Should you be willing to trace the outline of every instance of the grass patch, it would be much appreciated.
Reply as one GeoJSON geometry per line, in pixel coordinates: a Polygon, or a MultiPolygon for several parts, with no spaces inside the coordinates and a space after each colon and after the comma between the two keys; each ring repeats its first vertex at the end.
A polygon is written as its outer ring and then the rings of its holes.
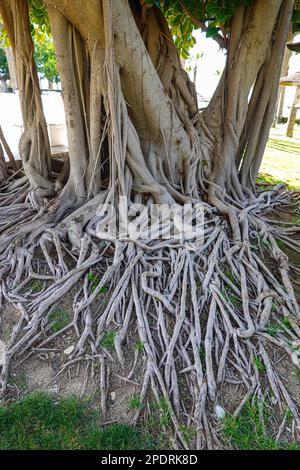
{"type": "Polygon", "coordinates": [[[135,350],[141,353],[144,352],[144,343],[142,341],[138,340],[135,344],[135,350]]]}
{"type": "Polygon", "coordinates": [[[131,410],[136,410],[141,409],[143,408],[143,404],[140,399],[139,395],[133,395],[130,399],[128,405],[128,409],[131,410]]]}
{"type": "Polygon", "coordinates": [[[300,187],[300,169],[299,162],[300,148],[299,131],[295,131],[294,135],[294,139],[288,139],[283,135],[286,129],[282,128],[272,129],[271,133],[264,156],[258,179],[258,183],[266,183],[270,190],[273,185],[280,183],[286,183],[290,189],[295,189],[300,187]]]}
{"type": "Polygon", "coordinates": [[[278,324],[271,323],[267,326],[266,331],[270,336],[275,337],[281,330],[278,326],[278,324]]]}
{"type": "Polygon", "coordinates": [[[98,424],[99,414],[95,411],[90,409],[87,402],[72,398],[58,400],[44,393],[35,393],[19,401],[6,406],[0,406],[0,450],[7,450],[90,450],[130,450],[155,448],[153,439],[145,434],[139,429],[123,424],[115,424],[101,428],[98,424]]]}
{"type": "Polygon", "coordinates": [[[300,385],[300,370],[297,368],[294,369],[294,374],[296,378],[296,379],[300,385]]]}
{"type": "MultiPolygon", "coordinates": [[[[100,283],[101,280],[99,276],[91,272],[91,273],[88,274],[88,279],[90,282],[90,287],[92,292],[95,292],[96,289],[100,283]]],[[[103,295],[107,293],[108,292],[108,288],[105,286],[103,286],[99,291],[98,295],[103,295]]]]}
{"type": "Polygon", "coordinates": [[[70,321],[70,318],[67,312],[63,311],[52,311],[49,315],[49,321],[51,325],[52,332],[56,332],[60,331],[68,325],[70,321]]]}
{"type": "Polygon", "coordinates": [[[112,331],[107,331],[104,335],[100,343],[100,345],[104,348],[109,349],[113,349],[114,347],[115,340],[117,333],[116,331],[110,330],[112,331]]]}
{"type": "Polygon", "coordinates": [[[223,434],[230,447],[239,450],[300,450],[300,445],[295,443],[291,444],[280,442],[277,443],[273,437],[268,435],[260,420],[260,411],[263,416],[266,425],[270,417],[268,412],[265,407],[263,408],[262,404],[257,401],[253,403],[247,402],[240,414],[237,418],[227,415],[223,421],[223,434]]]}
{"type": "Polygon", "coordinates": [[[37,293],[42,291],[44,286],[44,285],[41,281],[37,280],[32,280],[29,285],[29,288],[33,291],[31,292],[37,293]]]}
{"type": "Polygon", "coordinates": [[[257,369],[258,371],[258,372],[262,373],[265,372],[265,366],[263,362],[259,357],[255,356],[253,359],[253,363],[257,369]]]}

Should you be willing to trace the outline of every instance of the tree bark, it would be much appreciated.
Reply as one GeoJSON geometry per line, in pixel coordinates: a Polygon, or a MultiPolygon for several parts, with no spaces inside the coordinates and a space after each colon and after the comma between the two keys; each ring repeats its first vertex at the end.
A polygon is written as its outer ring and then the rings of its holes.
{"type": "Polygon", "coordinates": [[[3,80],[0,80],[1,83],[0,88],[1,91],[0,92],[3,93],[7,93],[7,83],[6,79],[1,79],[3,80]]]}
{"type": "Polygon", "coordinates": [[[44,189],[49,190],[53,187],[48,178],[50,169],[50,148],[45,118],[43,111],[41,96],[38,77],[33,56],[34,48],[30,30],[28,4],[23,0],[2,0],[0,4],[0,12],[7,30],[10,42],[15,59],[17,80],[24,126],[24,132],[21,138],[19,147],[20,155],[22,159],[25,172],[30,182],[32,189],[44,189]]]}
{"type": "MultiPolygon", "coordinates": [[[[283,110],[285,98],[285,94],[286,88],[283,86],[279,86],[279,91],[276,106],[276,113],[275,113],[273,125],[275,126],[278,121],[283,115],[283,110]]],[[[284,54],[284,56],[281,71],[281,77],[287,76],[288,75],[289,67],[289,63],[291,56],[291,52],[287,47],[284,54]]],[[[287,40],[288,44],[293,39],[294,35],[290,32],[288,36],[287,40]]]]}
{"type": "Polygon", "coordinates": [[[298,111],[300,104],[300,87],[296,89],[294,100],[291,110],[288,123],[286,134],[287,137],[293,138],[294,129],[298,111]]]}
{"type": "Polygon", "coordinates": [[[14,92],[17,88],[18,88],[16,74],[16,70],[15,61],[12,49],[11,47],[6,47],[5,50],[6,55],[8,64],[10,78],[11,86],[14,92]]]}

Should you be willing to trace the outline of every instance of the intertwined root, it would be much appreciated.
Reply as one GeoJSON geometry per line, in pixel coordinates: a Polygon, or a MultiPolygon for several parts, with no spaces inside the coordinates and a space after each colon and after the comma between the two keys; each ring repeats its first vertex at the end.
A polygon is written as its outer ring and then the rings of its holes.
{"type": "MultiPolygon", "coordinates": [[[[185,448],[190,447],[181,428],[183,424],[194,426],[197,431],[195,447],[199,448],[219,446],[216,408],[222,397],[222,386],[227,383],[239,386],[244,390],[244,397],[234,413],[238,415],[245,403],[253,396],[279,408],[283,414],[289,409],[292,413],[296,431],[300,430],[300,414],[269,354],[269,344],[282,349],[296,367],[300,368],[299,358],[300,334],[300,312],[291,281],[293,273],[299,274],[299,268],[291,269],[276,240],[284,241],[291,248],[299,252],[299,243],[290,237],[298,231],[296,227],[278,223],[279,229],[264,220],[263,211],[293,206],[297,201],[297,196],[279,187],[261,194],[253,208],[241,214],[240,221],[243,228],[243,243],[231,241],[229,224],[212,208],[206,208],[203,224],[204,240],[200,247],[191,241],[182,243],[175,240],[156,240],[148,242],[120,241],[114,243],[96,239],[94,235],[99,218],[91,219],[81,238],[73,239],[73,250],[61,225],[45,224],[45,210],[35,213],[38,205],[33,193],[19,204],[14,204],[0,210],[1,306],[4,301],[11,303],[20,310],[21,316],[12,333],[1,371],[1,392],[6,390],[9,367],[13,359],[32,354],[34,348],[44,348],[69,329],[76,333],[77,343],[58,374],[62,374],[69,366],[79,362],[100,364],[101,409],[104,416],[107,408],[107,378],[111,356],[103,340],[108,331],[113,330],[114,347],[121,367],[130,371],[127,380],[134,378],[138,359],[143,358],[143,382],[140,389],[140,402],[146,402],[150,395],[159,403],[163,402],[174,431],[177,444],[185,448]],[[73,315],[69,325],[54,334],[51,329],[51,309],[74,285],[77,289],[73,304],[73,315]],[[126,364],[123,348],[129,329],[137,330],[139,337],[139,345],[131,364],[126,364]],[[28,294],[28,287],[33,280],[38,280],[43,286],[40,292],[33,295],[28,294]],[[263,260],[264,256],[272,261],[272,267],[263,260]],[[266,374],[262,378],[261,366],[266,374]]],[[[140,406],[132,419],[137,422],[142,411],[140,406]]]]}

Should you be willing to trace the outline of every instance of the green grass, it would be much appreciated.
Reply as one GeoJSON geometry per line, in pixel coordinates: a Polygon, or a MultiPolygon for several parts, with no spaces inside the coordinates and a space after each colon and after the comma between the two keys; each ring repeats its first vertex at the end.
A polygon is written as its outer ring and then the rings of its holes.
{"type": "Polygon", "coordinates": [[[300,384],[300,370],[297,368],[295,368],[294,371],[294,375],[299,384],[300,384]]]}
{"type": "Polygon", "coordinates": [[[281,330],[278,324],[270,323],[266,328],[266,333],[273,337],[277,337],[276,336],[281,330]]]}
{"type": "Polygon", "coordinates": [[[253,403],[247,402],[237,418],[227,415],[224,419],[222,425],[223,430],[222,431],[226,441],[232,448],[239,450],[300,450],[300,445],[296,443],[289,444],[281,442],[276,443],[275,439],[265,431],[264,427],[261,423],[259,416],[259,407],[261,407],[261,412],[263,416],[266,427],[270,417],[268,412],[257,400],[253,403]]]}
{"type": "Polygon", "coordinates": [[[0,408],[0,450],[7,450],[13,449],[22,450],[129,450],[154,448],[154,443],[152,438],[146,436],[142,430],[123,424],[115,424],[101,428],[98,424],[99,416],[97,412],[90,409],[87,402],[74,398],[70,398],[58,400],[44,393],[35,393],[26,397],[22,400],[0,408]]]}
{"type": "MultiPolygon", "coordinates": [[[[88,274],[88,279],[90,282],[90,287],[92,292],[95,292],[96,289],[100,283],[101,280],[98,275],[95,274],[91,272],[91,273],[88,274]]],[[[105,294],[108,292],[108,288],[105,286],[103,286],[100,290],[98,294],[101,295],[105,294]]]]}
{"type": "Polygon", "coordinates": [[[109,349],[113,349],[114,347],[115,340],[117,333],[116,331],[110,330],[105,333],[100,343],[100,345],[104,348],[109,349]]]}
{"type": "Polygon", "coordinates": [[[135,350],[141,353],[144,351],[144,343],[142,341],[138,340],[135,344],[135,350]]]}
{"type": "Polygon", "coordinates": [[[139,395],[134,395],[129,399],[128,408],[130,410],[136,410],[141,409],[143,408],[143,404],[140,399],[139,395]]]}
{"type": "Polygon", "coordinates": [[[69,324],[70,320],[69,314],[67,312],[63,311],[52,311],[49,315],[49,321],[51,325],[52,332],[56,332],[60,331],[69,324]]]}
{"type": "Polygon", "coordinates": [[[156,407],[159,412],[160,416],[160,425],[162,426],[166,426],[170,425],[171,421],[171,415],[170,408],[168,403],[164,397],[161,397],[157,403],[155,403],[154,407],[156,407]]]}
{"type": "Polygon", "coordinates": [[[271,185],[274,184],[283,183],[287,184],[291,189],[300,188],[300,134],[299,130],[295,130],[293,139],[287,138],[284,135],[285,127],[279,127],[271,130],[271,134],[266,149],[259,175],[258,181],[267,182],[271,185]]]}
{"type": "Polygon", "coordinates": [[[259,372],[263,373],[264,371],[265,373],[265,366],[261,359],[256,356],[253,360],[253,364],[254,364],[258,371],[259,372]]]}
{"type": "Polygon", "coordinates": [[[29,286],[32,291],[32,292],[37,293],[42,291],[44,286],[42,282],[38,280],[32,280],[29,285],[29,286]]]}

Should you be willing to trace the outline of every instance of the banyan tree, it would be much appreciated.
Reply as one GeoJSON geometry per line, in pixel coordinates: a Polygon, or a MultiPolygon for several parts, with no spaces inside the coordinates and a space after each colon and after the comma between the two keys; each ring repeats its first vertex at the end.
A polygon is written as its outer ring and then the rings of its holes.
{"type": "MultiPolygon", "coordinates": [[[[296,430],[300,423],[300,411],[270,355],[270,348],[278,348],[299,369],[300,312],[294,288],[299,268],[289,263],[284,247],[299,253],[298,227],[273,218],[274,213],[296,208],[299,196],[282,185],[258,189],[256,182],[274,115],[282,61],[292,20],[294,2],[290,0],[230,0],[222,1],[182,0],[0,0],[0,12],[14,56],[24,127],[19,147],[22,164],[15,172],[10,166],[0,188],[0,299],[4,309],[9,302],[19,310],[20,316],[12,332],[1,367],[1,390],[5,396],[10,367],[24,357],[50,345],[62,334],[72,331],[75,346],[61,366],[61,377],[72,364],[98,363],[102,414],[107,412],[107,384],[111,359],[117,358],[123,377],[132,380],[138,368],[142,378],[138,391],[140,403],[164,400],[177,446],[189,448],[181,425],[193,425],[197,431],[194,446],[200,448],[219,446],[216,407],[222,398],[222,387],[227,382],[239,386],[244,395],[234,415],[239,413],[249,398],[255,397],[284,412],[291,409],[296,430]],[[61,82],[68,136],[69,158],[60,166],[52,160],[35,63],[31,23],[35,21],[51,28],[61,82]],[[202,243],[189,237],[154,237],[108,236],[106,229],[112,218],[120,219],[120,198],[129,222],[141,223],[154,206],[172,207],[172,214],[185,205],[202,207],[202,243]],[[192,30],[200,27],[226,51],[226,66],[212,100],[204,111],[199,112],[195,87],[182,67],[179,52],[192,42],[192,30]],[[68,292],[72,292],[73,306],[69,324],[55,334],[51,328],[51,311],[68,292]],[[113,332],[113,351],[108,351],[103,340],[107,332],[113,332]],[[125,352],[133,338],[140,345],[131,356],[125,352]],[[43,286],[37,293],[27,288],[34,279],[43,286]],[[284,320],[289,326],[275,332],[270,326],[284,320]],[[265,369],[264,380],[260,375],[258,360],[265,369]]],[[[133,422],[137,423],[146,408],[142,406],[135,411],[133,422]]]]}

